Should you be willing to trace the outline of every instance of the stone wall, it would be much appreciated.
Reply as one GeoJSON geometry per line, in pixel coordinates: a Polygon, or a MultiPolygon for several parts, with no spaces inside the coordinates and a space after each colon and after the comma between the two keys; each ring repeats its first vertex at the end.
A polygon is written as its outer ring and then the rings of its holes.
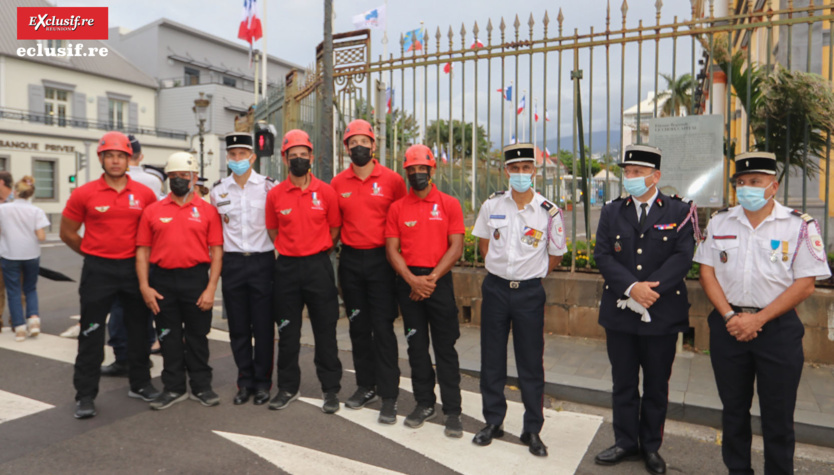
{"type": "MultiPolygon", "coordinates": [[[[579,272],[572,274],[568,272],[556,271],[545,279],[545,288],[547,296],[545,311],[545,331],[553,334],[600,339],[605,339],[604,330],[598,324],[598,308],[604,283],[600,274],[579,272]]],[[[797,311],[806,328],[803,343],[806,361],[830,364],[834,364],[834,289],[817,289],[813,295],[797,307],[797,311]]],[[[482,268],[455,267],[453,271],[456,298],[461,322],[478,325],[480,321],[481,299],[481,283],[486,271],[482,268]]],[[[709,331],[706,318],[713,309],[698,281],[686,281],[690,303],[690,325],[694,331],[694,346],[700,350],[709,350],[709,331]]]]}

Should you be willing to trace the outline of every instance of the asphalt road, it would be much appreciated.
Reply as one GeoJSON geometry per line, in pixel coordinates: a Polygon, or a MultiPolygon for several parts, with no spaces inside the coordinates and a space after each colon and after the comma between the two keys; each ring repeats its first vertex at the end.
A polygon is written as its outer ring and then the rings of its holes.
{"type": "MultiPolygon", "coordinates": [[[[530,456],[510,426],[520,426],[520,417],[507,420],[508,435],[484,449],[470,443],[471,435],[481,428],[477,378],[463,376],[465,438],[449,439],[442,434],[442,415],[417,431],[403,427],[402,420],[414,406],[408,379],[403,381],[399,402],[399,421],[394,427],[376,424],[377,402],[358,412],[343,408],[334,416],[320,412],[321,394],[314,372],[312,348],[302,348],[302,399],[282,411],[270,411],[264,406],[233,406],[235,369],[228,343],[222,340],[222,332],[210,341],[211,363],[214,369],[214,387],[222,401],[219,407],[207,408],[188,400],[161,412],[149,410],[147,403],[127,397],[127,378],[102,378],[97,404],[98,417],[82,421],[73,419],[72,356],[74,341],[55,337],[72,323],[69,317],[78,313],[77,284],[40,281],[39,286],[44,333],[39,341],[13,342],[5,330],[0,337],[0,473],[29,474],[66,473],[403,473],[415,474],[480,473],[527,473],[646,474],[642,462],[627,462],[611,469],[593,464],[593,456],[614,442],[609,410],[546,399],[547,415],[544,437],[551,454],[546,460],[530,456]]],[[[669,464],[669,473],[703,474],[724,473],[714,429],[670,422],[661,452],[669,464]]],[[[795,472],[817,474],[834,473],[834,450],[801,446],[795,472]]],[[[82,259],[60,245],[43,249],[42,265],[78,278],[82,259]]],[[[341,396],[343,400],[356,389],[352,373],[345,371],[341,396]]],[[[520,395],[514,388],[507,388],[512,414],[518,414],[520,395]]],[[[339,353],[346,371],[352,367],[349,351],[339,353]]],[[[762,454],[756,451],[754,469],[762,471],[762,454]]],[[[404,379],[409,376],[407,360],[399,361],[404,379]]]]}

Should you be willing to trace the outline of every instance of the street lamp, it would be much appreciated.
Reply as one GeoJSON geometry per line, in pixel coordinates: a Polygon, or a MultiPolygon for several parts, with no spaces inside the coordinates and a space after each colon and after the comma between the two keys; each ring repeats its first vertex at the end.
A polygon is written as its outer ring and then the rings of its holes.
{"type": "Polygon", "coordinates": [[[194,100],[194,106],[192,109],[197,120],[198,132],[200,143],[200,177],[204,177],[204,154],[203,156],[204,144],[205,124],[210,100],[204,97],[204,92],[199,92],[199,98],[194,100]]]}

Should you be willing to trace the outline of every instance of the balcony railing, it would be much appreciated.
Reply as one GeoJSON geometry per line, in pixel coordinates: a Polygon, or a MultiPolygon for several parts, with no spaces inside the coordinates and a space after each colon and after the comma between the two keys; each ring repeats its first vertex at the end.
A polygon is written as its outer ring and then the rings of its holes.
{"type": "Polygon", "coordinates": [[[0,108],[0,119],[42,124],[57,127],[108,131],[115,130],[128,134],[141,135],[152,135],[157,137],[184,140],[188,139],[188,134],[184,131],[143,126],[136,126],[124,125],[120,127],[110,121],[101,121],[71,117],[62,117],[22,110],[7,108],[0,108]]]}
{"type": "MultiPolygon", "coordinates": [[[[233,81],[226,81],[221,77],[201,76],[199,78],[196,76],[179,76],[171,78],[159,79],[160,88],[165,89],[188,86],[203,85],[218,85],[232,88],[248,92],[254,92],[254,84],[251,80],[238,78],[233,78],[233,81]]],[[[278,88],[280,84],[272,83],[268,83],[268,89],[271,91],[278,88]]]]}

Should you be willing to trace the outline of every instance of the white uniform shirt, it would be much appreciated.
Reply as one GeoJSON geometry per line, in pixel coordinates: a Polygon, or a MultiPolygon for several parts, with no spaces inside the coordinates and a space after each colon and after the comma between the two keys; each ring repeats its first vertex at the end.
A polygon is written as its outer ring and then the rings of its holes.
{"type": "MultiPolygon", "coordinates": [[[[472,233],[476,237],[489,239],[489,248],[485,261],[486,269],[491,273],[507,280],[518,281],[545,277],[548,269],[548,255],[557,256],[564,254],[566,249],[563,220],[560,212],[551,218],[547,210],[541,204],[547,200],[537,192],[529,203],[520,211],[512,196],[512,191],[507,192],[487,200],[482,205],[472,233]]],[[[554,209],[559,209],[551,203],[554,209]]]]}
{"type": "Polygon", "coordinates": [[[697,248],[694,261],[714,268],[716,277],[729,303],[736,306],[764,308],[787,289],[796,279],[813,276],[820,280],[831,276],[818,225],[815,221],[808,224],[800,217],[792,214],[790,209],[775,201],[772,213],[754,230],[740,205],[714,215],[707,226],[706,238],[697,248]]]}
{"type": "Polygon", "coordinates": [[[211,203],[216,207],[223,222],[224,252],[266,252],[274,250],[274,246],[267,233],[265,222],[265,208],[267,192],[278,183],[261,175],[253,170],[242,190],[234,180],[234,175],[229,175],[213,187],[210,194],[211,203]]]}
{"type": "Polygon", "coordinates": [[[130,165],[127,173],[133,180],[146,186],[151,189],[158,198],[165,196],[162,192],[162,182],[155,176],[144,171],[144,169],[140,166],[136,166],[130,165]]]}
{"type": "MultiPolygon", "coordinates": [[[[646,203],[647,204],[646,211],[646,216],[648,217],[649,212],[659,193],[656,187],[655,192],[649,199],[646,203]]],[[[638,223],[642,210],[641,205],[644,202],[640,202],[636,197],[633,197],[633,201],[635,205],[635,209],[638,219],[638,223]]]]}
{"type": "Polygon", "coordinates": [[[48,227],[50,223],[43,210],[33,205],[27,200],[18,199],[12,202],[8,202],[0,205],[0,257],[10,260],[29,260],[37,258],[41,255],[39,242],[35,234],[36,230],[48,227]]]}

